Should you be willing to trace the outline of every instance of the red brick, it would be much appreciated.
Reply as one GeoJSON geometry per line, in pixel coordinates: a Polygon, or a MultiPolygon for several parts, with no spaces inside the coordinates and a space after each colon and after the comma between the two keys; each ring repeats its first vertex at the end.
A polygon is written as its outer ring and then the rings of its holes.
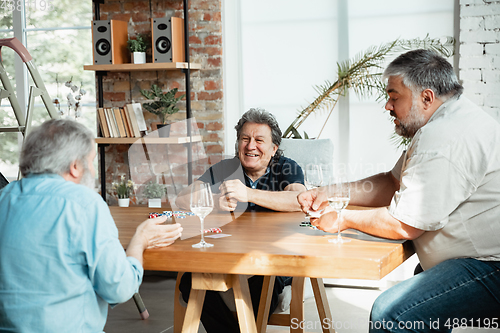
{"type": "Polygon", "coordinates": [[[223,91],[219,91],[217,92],[210,93],[206,92],[199,92],[198,95],[198,100],[218,100],[222,99],[223,95],[223,91]]]}
{"type": "Polygon", "coordinates": [[[204,123],[198,122],[197,121],[197,125],[198,129],[204,129],[204,123]]]}
{"type": "Polygon", "coordinates": [[[221,36],[220,36],[210,35],[212,36],[207,36],[204,40],[205,45],[220,45],[222,42],[221,36]]]}
{"type": "Polygon", "coordinates": [[[209,10],[214,8],[216,6],[213,6],[213,1],[208,1],[192,0],[191,3],[191,8],[189,9],[200,10],[209,10]]]}
{"type": "Polygon", "coordinates": [[[166,10],[183,10],[183,1],[177,1],[179,0],[171,1],[159,0],[161,1],[152,1],[152,6],[153,10],[158,11],[165,13],[166,10]]]}
{"type": "MultiPolygon", "coordinates": [[[[135,33],[138,34],[147,34],[151,32],[151,26],[149,22],[145,22],[147,23],[139,23],[135,25],[135,33]]],[[[142,13],[141,15],[143,15],[142,13]]],[[[147,18],[147,15],[146,16],[147,18]]]]}
{"type": "Polygon", "coordinates": [[[125,93],[123,92],[104,92],[103,95],[104,100],[111,101],[124,101],[125,99],[125,93]]]}
{"type": "Polygon", "coordinates": [[[222,146],[218,145],[208,145],[206,148],[207,154],[215,154],[219,153],[219,154],[223,152],[222,146]]]}
{"type": "Polygon", "coordinates": [[[215,12],[212,17],[212,21],[221,21],[221,12],[215,12]]]}
{"type": "Polygon", "coordinates": [[[220,155],[210,155],[209,158],[210,165],[213,165],[221,161],[222,161],[223,157],[220,155]]]}
{"type": "Polygon", "coordinates": [[[211,67],[219,67],[221,66],[222,58],[220,57],[209,57],[207,60],[207,64],[211,67]]]}
{"type": "Polygon", "coordinates": [[[168,89],[172,89],[176,88],[179,89],[183,89],[184,87],[184,85],[181,86],[179,82],[177,81],[173,81],[169,83],[168,88],[168,89]]]}
{"type": "Polygon", "coordinates": [[[147,22],[147,23],[150,29],[150,24],[149,17],[150,19],[149,12],[133,12],[132,16],[132,20],[135,22],[147,22]]]}
{"type": "Polygon", "coordinates": [[[124,11],[145,11],[149,12],[150,8],[149,7],[149,2],[147,1],[132,1],[134,2],[130,2],[124,3],[124,11]]]}
{"type": "Polygon", "coordinates": [[[217,81],[209,80],[204,82],[204,88],[206,91],[215,90],[219,90],[221,89],[220,85],[220,81],[217,81]]]}
{"type": "Polygon", "coordinates": [[[190,46],[192,44],[200,44],[202,43],[200,39],[196,36],[190,36],[189,39],[190,46]]]}
{"type": "Polygon", "coordinates": [[[153,11],[153,17],[156,18],[162,18],[166,16],[166,13],[163,11],[153,11]]]}
{"type": "Polygon", "coordinates": [[[219,142],[220,140],[220,138],[218,134],[216,133],[210,133],[210,134],[203,136],[203,141],[206,142],[219,142]]]}
{"type": "MultiPolygon", "coordinates": [[[[112,19],[128,22],[130,20],[131,16],[130,14],[126,13],[113,13],[112,15],[112,19]]],[[[103,19],[102,17],[101,15],[101,19],[103,19]]]]}
{"type": "Polygon", "coordinates": [[[212,123],[208,123],[206,126],[206,130],[209,131],[216,131],[221,130],[223,129],[223,125],[221,123],[213,122],[212,123]]]}
{"type": "Polygon", "coordinates": [[[121,12],[120,3],[107,3],[100,5],[100,10],[101,12],[110,13],[117,13],[121,12]]]}
{"type": "MultiPolygon", "coordinates": [[[[180,97],[180,96],[185,94],[185,91],[181,91],[179,90],[175,95],[176,98],[180,97]]],[[[185,96],[184,96],[182,100],[185,100],[186,99],[185,96]]]]}
{"type": "Polygon", "coordinates": [[[129,73],[123,72],[108,72],[106,76],[103,77],[104,82],[105,81],[109,81],[113,82],[118,80],[119,81],[129,80],[129,73]]]}

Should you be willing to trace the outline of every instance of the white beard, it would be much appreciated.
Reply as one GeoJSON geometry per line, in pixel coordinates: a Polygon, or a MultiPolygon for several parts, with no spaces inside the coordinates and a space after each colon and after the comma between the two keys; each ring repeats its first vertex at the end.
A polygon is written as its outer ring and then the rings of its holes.
{"type": "Polygon", "coordinates": [[[84,172],[80,181],[80,184],[85,186],[93,190],[95,189],[95,180],[92,176],[90,171],[87,165],[85,165],[84,170],[84,172]]]}

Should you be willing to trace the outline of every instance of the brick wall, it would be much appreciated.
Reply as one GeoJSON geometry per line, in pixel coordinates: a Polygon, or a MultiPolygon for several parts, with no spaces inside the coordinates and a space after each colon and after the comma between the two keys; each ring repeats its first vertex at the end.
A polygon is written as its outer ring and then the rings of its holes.
{"type": "MultiPolygon", "coordinates": [[[[193,171],[195,177],[200,175],[206,168],[208,163],[213,163],[221,159],[223,151],[223,133],[224,129],[223,118],[222,46],[221,0],[189,0],[190,62],[202,64],[202,70],[191,70],[191,104],[192,114],[196,119],[197,125],[203,138],[203,146],[208,158],[195,164],[193,171]]],[[[144,155],[142,146],[131,147],[127,145],[111,145],[106,147],[106,170],[107,192],[111,194],[111,182],[119,180],[119,175],[141,175],[138,179],[139,188],[132,200],[133,203],[142,203],[146,200],[141,196],[143,182],[149,179],[155,179],[161,183],[167,184],[170,199],[175,193],[172,186],[172,176],[178,190],[187,183],[186,169],[187,157],[186,147],[181,145],[157,146],[148,146],[151,164],[147,161],[134,161],[129,169],[128,153],[130,148],[140,156],[144,155]],[[172,165],[172,170],[166,165],[166,153],[168,153],[168,162],[172,165]]],[[[158,84],[164,91],[178,87],[180,95],[185,93],[185,75],[180,71],[131,72],[109,73],[103,78],[104,107],[116,106],[121,107],[128,103],[146,101],[140,93],[140,89],[149,89],[152,84],[158,84]]],[[[106,0],[100,7],[100,20],[113,19],[127,21],[129,36],[133,37],[139,33],[151,36],[150,25],[150,17],[183,17],[183,0],[106,0]]],[[[173,121],[186,119],[184,99],[177,106],[182,110],[169,119],[173,121]]],[[[154,114],[143,112],[149,128],[151,123],[159,121],[154,114]]],[[[115,204],[117,199],[108,194],[108,203],[115,204]]],[[[198,158],[196,152],[204,149],[196,145],[194,159],[198,158]]],[[[151,50],[147,51],[147,62],[151,62],[151,50]]]]}
{"type": "Polygon", "coordinates": [[[465,89],[465,95],[493,116],[500,122],[500,1],[482,0],[460,0],[460,49],[459,74],[465,89]]]}

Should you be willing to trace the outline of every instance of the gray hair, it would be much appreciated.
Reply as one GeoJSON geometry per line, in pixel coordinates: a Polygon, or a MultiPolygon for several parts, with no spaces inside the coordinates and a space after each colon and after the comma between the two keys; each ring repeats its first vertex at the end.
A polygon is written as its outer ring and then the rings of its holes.
{"type": "Polygon", "coordinates": [[[444,101],[453,96],[459,97],[463,91],[463,86],[460,84],[451,64],[444,58],[433,51],[422,49],[417,49],[405,53],[399,56],[388,65],[383,74],[384,79],[393,76],[400,76],[404,85],[411,89],[414,94],[418,94],[427,89],[431,89],[440,100],[444,101]]]}
{"type": "Polygon", "coordinates": [[[33,129],[26,138],[24,144],[20,157],[20,161],[19,165],[21,173],[24,177],[31,174],[38,174],[53,173],[62,175],[70,171],[71,164],[75,161],[82,162],[85,168],[87,164],[86,159],[94,148],[94,136],[88,128],[81,124],[75,121],[67,119],[52,119],[45,122],[40,126],[33,129]]]}
{"type": "MultiPolygon", "coordinates": [[[[237,132],[237,142],[240,140],[241,132],[243,127],[246,122],[262,124],[265,124],[269,126],[271,130],[272,141],[278,148],[274,156],[274,160],[276,161],[283,155],[283,151],[279,147],[281,143],[282,138],[282,132],[275,117],[270,113],[261,108],[251,108],[243,114],[241,118],[238,122],[235,128],[237,132]]],[[[236,144],[236,155],[238,152],[238,142],[236,144]]]]}

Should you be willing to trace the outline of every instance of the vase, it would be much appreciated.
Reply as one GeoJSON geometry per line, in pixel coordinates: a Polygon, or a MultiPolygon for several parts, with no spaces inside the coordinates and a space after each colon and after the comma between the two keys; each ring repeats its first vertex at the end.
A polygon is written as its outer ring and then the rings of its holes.
{"type": "Polygon", "coordinates": [[[153,199],[148,199],[148,207],[153,208],[161,208],[161,198],[151,198],[153,199]]]}
{"type": "Polygon", "coordinates": [[[132,52],[132,63],[137,64],[142,64],[146,63],[146,53],[144,52],[132,52]]]}
{"type": "Polygon", "coordinates": [[[119,198],[118,201],[118,206],[121,207],[129,207],[130,203],[130,198],[119,198]]]}
{"type": "Polygon", "coordinates": [[[157,128],[159,137],[162,138],[168,138],[170,133],[170,127],[172,127],[168,124],[157,124],[157,128]]]}

